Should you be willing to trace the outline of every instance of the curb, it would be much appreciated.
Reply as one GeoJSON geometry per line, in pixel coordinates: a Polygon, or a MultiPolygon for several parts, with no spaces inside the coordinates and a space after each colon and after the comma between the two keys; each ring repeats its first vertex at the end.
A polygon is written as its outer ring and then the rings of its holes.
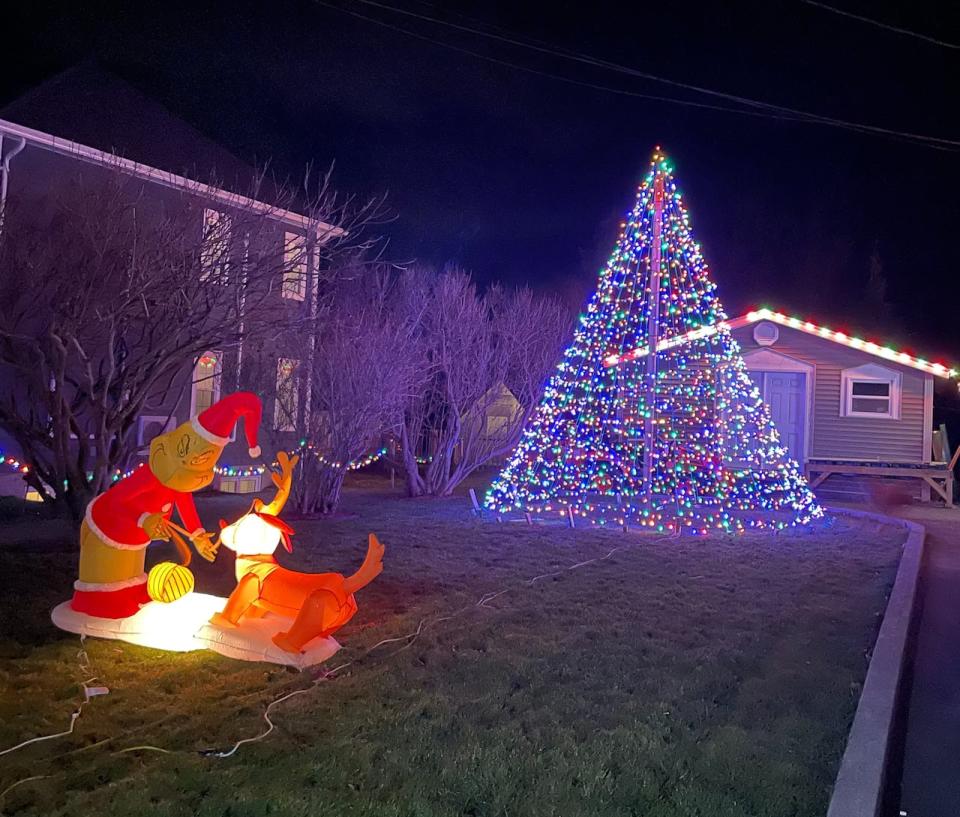
{"type": "Polygon", "coordinates": [[[834,514],[868,519],[904,527],[908,532],[895,580],[876,641],[827,812],[827,817],[880,817],[887,783],[887,769],[901,688],[904,676],[906,648],[919,599],[919,581],[924,552],[925,528],[920,524],[875,513],[843,509],[829,509],[834,514]]]}

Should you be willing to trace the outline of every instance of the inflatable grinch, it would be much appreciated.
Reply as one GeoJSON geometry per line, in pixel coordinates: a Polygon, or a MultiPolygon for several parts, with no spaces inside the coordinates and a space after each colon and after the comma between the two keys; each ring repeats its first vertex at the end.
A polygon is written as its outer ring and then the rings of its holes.
{"type": "Polygon", "coordinates": [[[135,615],[151,598],[144,568],[146,547],[154,540],[168,540],[178,527],[170,519],[175,508],[194,548],[205,559],[212,561],[218,548],[213,535],[202,528],[191,494],[211,484],[215,476],[214,468],[238,421],[242,416],[250,456],[256,458],[261,454],[257,439],[262,410],[259,398],[254,393],[238,392],[223,398],[186,423],[152,440],[148,462],[90,501],[81,527],[79,576],[70,606],[78,612],[97,617],[119,619],[135,615]]]}

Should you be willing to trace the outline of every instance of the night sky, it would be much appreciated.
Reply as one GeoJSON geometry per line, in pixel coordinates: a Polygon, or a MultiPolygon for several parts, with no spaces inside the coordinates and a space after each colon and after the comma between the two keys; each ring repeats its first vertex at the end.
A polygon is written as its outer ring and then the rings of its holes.
{"type": "MultiPolygon", "coordinates": [[[[322,168],[335,158],[338,186],[361,194],[387,190],[398,219],[388,227],[390,259],[461,263],[482,280],[554,289],[575,303],[589,292],[656,143],[671,155],[699,237],[730,314],[764,303],[953,362],[960,360],[960,305],[956,251],[960,153],[838,128],[701,109],[591,88],[544,76],[706,104],[732,104],[683,89],[542,54],[352,0],[272,3],[157,4],[152,12],[131,4],[59,4],[49,9],[21,3],[5,29],[0,105],[77,61],[96,60],[247,161],[270,159],[275,173],[298,175],[308,161],[322,168]],[[889,285],[885,315],[864,296],[873,253],[889,285]],[[525,67],[527,71],[464,54],[430,40],[525,67]]],[[[960,51],[903,36],[794,0],[768,3],[632,4],[630,12],[596,3],[397,3],[403,9],[458,25],[588,54],[661,77],[818,114],[910,133],[960,139],[955,86],[960,51]]],[[[955,43],[960,35],[944,4],[883,4],[835,0],[843,8],[955,43]]]]}

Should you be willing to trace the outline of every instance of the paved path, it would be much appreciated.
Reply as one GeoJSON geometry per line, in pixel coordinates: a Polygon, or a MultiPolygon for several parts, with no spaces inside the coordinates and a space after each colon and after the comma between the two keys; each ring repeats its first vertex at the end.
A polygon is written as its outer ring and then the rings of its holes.
{"type": "Polygon", "coordinates": [[[926,526],[927,561],[924,573],[924,599],[917,640],[912,684],[907,713],[904,757],[899,814],[908,817],[960,817],[960,509],[923,508],[914,505],[903,514],[926,526]]]}

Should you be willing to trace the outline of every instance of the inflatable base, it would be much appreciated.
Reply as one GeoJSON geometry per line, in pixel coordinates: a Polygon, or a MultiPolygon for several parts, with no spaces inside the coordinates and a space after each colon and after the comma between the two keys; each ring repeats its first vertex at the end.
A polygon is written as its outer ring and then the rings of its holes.
{"type": "Polygon", "coordinates": [[[226,598],[193,592],[172,603],[151,602],[145,605],[134,615],[123,619],[102,618],[75,611],[67,601],[57,606],[51,613],[52,622],[64,631],[100,638],[119,640],[142,646],[178,652],[206,649],[240,660],[268,662],[303,669],[326,661],[341,648],[333,637],[312,640],[300,654],[291,654],[277,647],[271,640],[273,635],[289,628],[291,622],[285,618],[268,614],[261,618],[244,621],[237,628],[219,628],[209,623],[210,616],[224,608],[226,598]]]}

